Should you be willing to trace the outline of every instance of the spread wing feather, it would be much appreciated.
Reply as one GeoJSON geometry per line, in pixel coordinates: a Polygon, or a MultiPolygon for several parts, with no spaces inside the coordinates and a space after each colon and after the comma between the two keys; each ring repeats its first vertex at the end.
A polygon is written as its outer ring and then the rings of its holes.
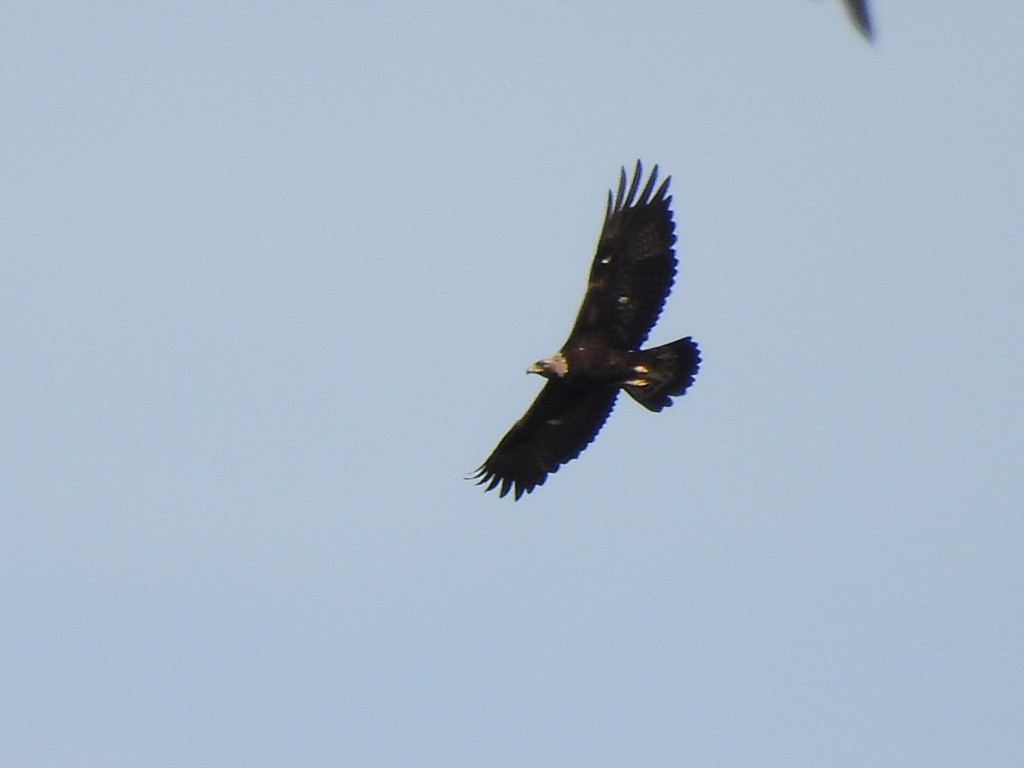
{"type": "Polygon", "coordinates": [[[612,410],[618,393],[618,389],[598,388],[579,389],[554,381],[549,381],[523,417],[511,428],[488,458],[472,477],[479,484],[487,484],[488,491],[500,486],[500,497],[513,490],[516,500],[544,483],[547,475],[578,456],[594,439],[612,410]]]}
{"type": "Polygon", "coordinates": [[[845,0],[845,5],[850,16],[860,31],[869,41],[872,39],[873,33],[867,0],[845,0]]]}
{"type": "Polygon", "coordinates": [[[627,172],[622,168],[618,189],[614,197],[609,190],[605,220],[591,269],[586,293],[566,348],[581,337],[600,340],[613,347],[621,349],[637,349],[644,341],[659,315],[674,280],[676,268],[674,224],[670,207],[671,197],[667,195],[670,176],[655,190],[658,168],[654,167],[641,191],[642,167],[639,160],[627,189],[627,172]]]}

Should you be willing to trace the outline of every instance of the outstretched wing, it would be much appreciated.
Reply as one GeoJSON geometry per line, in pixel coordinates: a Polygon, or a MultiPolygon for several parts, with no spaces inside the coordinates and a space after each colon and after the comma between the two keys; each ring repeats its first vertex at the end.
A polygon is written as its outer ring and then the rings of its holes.
{"type": "Polygon", "coordinates": [[[871,40],[873,34],[867,2],[867,0],[845,0],[845,4],[849,15],[866,39],[871,40]]]}
{"type": "Polygon", "coordinates": [[[566,349],[576,340],[586,337],[620,349],[637,349],[644,341],[659,315],[673,283],[676,269],[674,224],[670,207],[671,197],[667,195],[670,176],[655,190],[657,165],[638,195],[643,169],[638,160],[628,191],[626,171],[622,169],[617,194],[613,197],[609,190],[605,220],[591,269],[586,293],[575,324],[566,343],[566,349]]]}
{"type": "Polygon", "coordinates": [[[514,489],[515,500],[545,482],[547,475],[578,456],[593,440],[605,422],[614,405],[618,390],[601,387],[583,389],[552,380],[547,383],[526,413],[508,432],[485,462],[471,477],[479,484],[487,484],[487,492],[500,486],[501,498],[514,489]]]}

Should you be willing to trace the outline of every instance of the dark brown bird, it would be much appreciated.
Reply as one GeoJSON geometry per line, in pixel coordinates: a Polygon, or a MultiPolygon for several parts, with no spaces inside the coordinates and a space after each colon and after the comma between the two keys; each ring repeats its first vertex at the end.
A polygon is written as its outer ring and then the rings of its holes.
{"type": "Polygon", "coordinates": [[[616,195],[609,191],[605,217],[582,306],[566,343],[556,355],[529,366],[528,372],[545,376],[547,383],[524,416],[516,422],[472,478],[489,491],[499,487],[502,498],[512,490],[516,499],[542,485],[549,474],[576,457],[591,443],[604,424],[622,389],[647,409],[657,412],[672,404],[672,397],[682,395],[693,382],[700,363],[698,347],[690,337],[646,350],[640,349],[661,311],[674,280],[677,263],[673,247],[676,240],[668,193],[669,177],[655,190],[658,169],[656,165],[641,191],[642,169],[639,160],[627,189],[627,173],[622,169],[616,195]]]}
{"type": "Polygon", "coordinates": [[[868,6],[867,0],[843,0],[851,19],[867,40],[872,40],[873,36],[873,31],[868,6]]]}

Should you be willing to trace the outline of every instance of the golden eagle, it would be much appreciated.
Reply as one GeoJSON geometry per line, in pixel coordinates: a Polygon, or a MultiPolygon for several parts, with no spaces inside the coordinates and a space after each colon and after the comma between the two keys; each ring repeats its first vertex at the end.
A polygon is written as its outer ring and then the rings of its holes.
{"type": "Polygon", "coordinates": [[[641,191],[642,169],[639,160],[628,188],[625,168],[621,172],[617,195],[609,191],[605,219],[590,273],[587,291],[568,340],[557,354],[530,366],[528,372],[545,376],[547,383],[527,412],[508,432],[472,478],[490,490],[500,487],[501,498],[514,489],[515,500],[544,483],[547,475],[578,456],[591,443],[609,416],[621,388],[647,409],[657,412],[672,404],[672,397],[682,395],[693,382],[701,360],[697,345],[690,337],[646,350],[640,349],[657,319],[673,283],[677,264],[673,246],[676,241],[668,191],[670,177],[655,190],[658,170],[656,165],[641,191]]]}

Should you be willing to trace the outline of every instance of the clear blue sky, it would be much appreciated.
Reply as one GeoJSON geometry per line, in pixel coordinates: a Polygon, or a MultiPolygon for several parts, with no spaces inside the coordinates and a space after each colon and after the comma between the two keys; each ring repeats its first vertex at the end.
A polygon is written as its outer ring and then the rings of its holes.
{"type": "Polygon", "coordinates": [[[1024,310],[1024,3],[873,0],[877,44],[864,43],[837,0],[715,3],[337,3],[38,4],[6,8],[0,38],[0,758],[2,766],[807,766],[1018,766],[1024,763],[1024,310]],[[541,386],[524,368],[560,346],[578,307],[608,188],[638,157],[672,175],[681,273],[651,343],[693,334],[705,354],[697,384],[674,408],[654,416],[624,399],[594,445],[518,505],[465,481],[541,386]]]}

